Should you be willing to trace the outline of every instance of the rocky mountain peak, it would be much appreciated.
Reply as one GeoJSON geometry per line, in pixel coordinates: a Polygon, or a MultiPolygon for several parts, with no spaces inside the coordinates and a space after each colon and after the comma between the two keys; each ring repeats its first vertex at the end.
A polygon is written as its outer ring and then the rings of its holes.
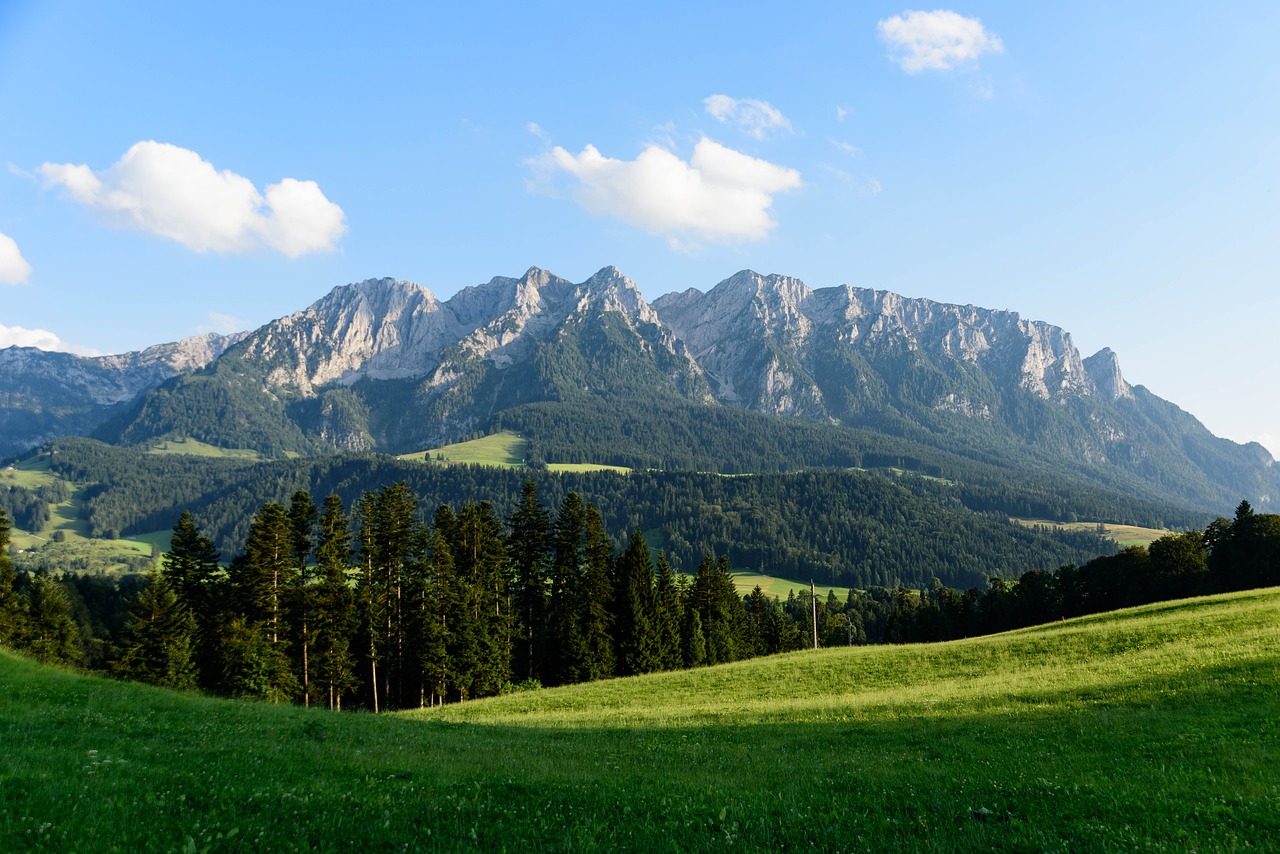
{"type": "Polygon", "coordinates": [[[1083,361],[1083,367],[1096,386],[1100,394],[1111,400],[1134,399],[1132,388],[1125,380],[1121,372],[1118,357],[1109,347],[1105,347],[1083,361]]]}

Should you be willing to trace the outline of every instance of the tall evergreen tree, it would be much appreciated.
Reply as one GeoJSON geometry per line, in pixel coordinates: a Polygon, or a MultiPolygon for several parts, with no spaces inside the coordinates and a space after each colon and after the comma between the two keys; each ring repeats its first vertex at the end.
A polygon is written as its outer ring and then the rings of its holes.
{"type": "Polygon", "coordinates": [[[0,508],[0,646],[14,646],[25,633],[25,616],[19,596],[15,588],[16,575],[8,551],[10,540],[11,523],[4,510],[0,508]]]}
{"type": "Polygon", "coordinates": [[[586,509],[578,493],[570,491],[563,499],[552,527],[552,554],[548,608],[542,650],[542,671],[544,683],[555,685],[576,681],[577,666],[575,650],[580,629],[579,601],[585,578],[586,559],[585,550],[586,509]]]}
{"type": "Polygon", "coordinates": [[[83,653],[80,643],[80,635],[72,616],[71,601],[62,585],[46,574],[41,573],[34,576],[26,601],[26,635],[22,646],[41,662],[77,666],[83,660],[83,653]]]}
{"type": "Polygon", "coordinates": [[[470,641],[460,653],[456,683],[469,696],[483,696],[496,693],[510,680],[513,637],[512,605],[509,592],[508,563],[500,522],[489,503],[465,505],[459,514],[451,548],[457,576],[461,584],[459,606],[467,612],[463,618],[470,621],[470,641]]]}
{"type": "Polygon", "coordinates": [[[655,635],[657,640],[659,669],[664,670],[680,669],[684,664],[681,648],[682,597],[675,573],[669,563],[664,552],[660,551],[657,560],[658,575],[655,590],[655,635]]]}
{"type": "Polygon", "coordinates": [[[343,696],[356,686],[355,663],[350,647],[357,620],[354,608],[354,595],[348,582],[348,574],[351,569],[351,536],[345,510],[339,497],[331,494],[325,501],[319,524],[319,533],[316,550],[316,573],[315,596],[312,604],[315,652],[315,681],[330,710],[340,710],[343,696]]]}
{"type": "Polygon", "coordinates": [[[249,623],[262,625],[267,640],[274,645],[287,641],[283,617],[285,601],[290,589],[298,581],[294,555],[292,531],[285,508],[275,502],[264,505],[251,523],[242,560],[233,563],[232,583],[240,611],[249,623]]]}
{"type": "Polygon", "coordinates": [[[312,692],[311,683],[311,654],[314,643],[312,622],[317,588],[313,583],[317,573],[310,561],[315,544],[313,536],[320,514],[308,492],[299,490],[292,496],[288,512],[297,583],[291,588],[289,610],[296,629],[294,633],[297,641],[294,646],[304,706],[309,706],[312,692]]]}
{"type": "Polygon", "coordinates": [[[466,623],[466,609],[457,607],[460,588],[448,539],[441,528],[433,526],[428,536],[429,553],[423,564],[424,570],[415,589],[414,656],[420,676],[419,705],[434,705],[445,701],[453,687],[455,669],[451,652],[456,649],[456,635],[459,623],[466,623]]]}
{"type": "Polygon", "coordinates": [[[402,481],[373,493],[366,493],[356,505],[356,515],[360,524],[359,542],[362,576],[359,591],[368,635],[369,663],[375,711],[400,704],[405,650],[404,617],[406,571],[409,563],[422,553],[420,526],[415,524],[416,498],[402,481]]]}
{"type": "Polygon", "coordinates": [[[614,610],[618,674],[631,675],[652,672],[661,668],[661,654],[657,631],[656,601],[654,591],[654,572],[648,547],[641,530],[637,529],[632,532],[626,548],[618,559],[615,570],[614,610]]]}
{"type": "Polygon", "coordinates": [[[613,677],[618,670],[614,653],[613,628],[614,615],[611,610],[613,595],[613,546],[605,530],[602,517],[595,505],[587,504],[584,538],[585,571],[579,596],[579,616],[576,642],[574,681],[590,681],[613,677]]]}
{"type": "Polygon", "coordinates": [[[533,480],[526,479],[522,488],[520,501],[508,519],[507,550],[511,564],[510,574],[513,578],[519,641],[513,651],[513,672],[518,678],[529,679],[541,678],[539,641],[544,634],[548,592],[547,587],[550,544],[550,515],[538,498],[533,480]]]}
{"type": "Polygon", "coordinates": [[[123,678],[171,688],[188,689],[196,687],[195,642],[195,619],[171,587],[161,572],[154,569],[145,585],[130,608],[120,657],[112,669],[123,678]]]}

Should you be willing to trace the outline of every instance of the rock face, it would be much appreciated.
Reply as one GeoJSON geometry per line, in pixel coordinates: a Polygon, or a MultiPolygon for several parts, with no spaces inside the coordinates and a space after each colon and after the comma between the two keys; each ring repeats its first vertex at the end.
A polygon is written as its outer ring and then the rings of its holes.
{"type": "Polygon", "coordinates": [[[168,435],[187,435],[227,447],[253,447],[270,454],[357,450],[416,450],[492,426],[502,411],[537,403],[539,418],[572,418],[572,406],[643,406],[658,414],[691,406],[718,406],[871,431],[987,460],[1014,456],[1030,465],[1089,469],[1096,480],[1120,488],[1152,482],[1171,495],[1193,480],[1201,494],[1267,496],[1280,493],[1280,483],[1260,447],[1244,448],[1213,436],[1188,414],[1125,381],[1115,354],[1107,348],[1083,360],[1066,331],[1010,312],[907,298],[890,292],[844,286],[813,290],[796,278],[742,271],[704,292],[692,289],[646,302],[636,285],[612,266],[577,284],[534,266],[519,278],[497,277],[441,301],[421,285],[387,278],[341,286],[303,310],[237,336],[192,339],[131,354],[91,359],[19,349],[0,351],[0,452],[13,453],[55,436],[89,432],[111,418],[99,436],[134,445],[168,435]]]}
{"type": "Polygon", "coordinates": [[[96,357],[83,357],[22,347],[0,348],[0,455],[12,455],[59,436],[88,433],[135,398],[173,376],[193,371],[211,363],[245,335],[239,334],[197,336],[128,353],[96,357]]]}

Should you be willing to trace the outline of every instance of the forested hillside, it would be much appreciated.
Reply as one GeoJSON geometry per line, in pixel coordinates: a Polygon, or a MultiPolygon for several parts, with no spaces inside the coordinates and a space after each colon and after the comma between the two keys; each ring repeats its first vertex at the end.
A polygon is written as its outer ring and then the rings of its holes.
{"type": "MultiPolygon", "coordinates": [[[[387,483],[403,482],[427,512],[439,504],[483,499],[503,512],[516,504],[524,478],[531,477],[546,501],[554,506],[573,490],[600,508],[614,542],[620,542],[636,527],[646,532],[678,571],[693,572],[706,548],[728,556],[735,567],[847,586],[930,584],[935,576],[952,586],[984,585],[991,575],[1014,577],[1029,569],[1087,560],[1115,546],[1092,533],[1031,529],[1008,522],[1009,515],[1057,518],[1064,513],[1078,513],[1084,518],[1124,519],[1136,509],[1116,496],[1101,496],[1097,504],[1042,502],[1034,486],[966,484],[888,472],[818,470],[731,477],[709,473],[642,471],[625,476],[611,473],[551,473],[407,462],[374,455],[348,455],[258,463],[146,454],[83,440],[64,440],[54,445],[53,469],[71,481],[98,483],[87,505],[90,525],[100,537],[168,529],[188,509],[224,553],[242,549],[254,511],[265,503],[286,501],[298,489],[317,495],[335,494],[348,504],[387,483]]],[[[1173,522],[1204,524],[1205,517],[1187,514],[1173,522]]]]}

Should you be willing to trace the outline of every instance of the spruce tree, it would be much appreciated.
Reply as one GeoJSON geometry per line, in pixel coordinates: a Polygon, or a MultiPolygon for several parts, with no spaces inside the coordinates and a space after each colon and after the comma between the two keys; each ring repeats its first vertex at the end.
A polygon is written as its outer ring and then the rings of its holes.
{"type": "Polygon", "coordinates": [[[0,508],[0,646],[14,646],[25,633],[25,616],[20,598],[15,588],[16,575],[8,551],[10,540],[11,523],[4,510],[0,508]]]}
{"type": "Polygon", "coordinates": [[[657,560],[658,574],[655,591],[655,633],[658,649],[658,667],[662,670],[673,670],[683,667],[680,626],[682,621],[681,594],[677,580],[664,552],[660,551],[657,560]]]}
{"type": "Polygon", "coordinates": [[[316,575],[315,594],[312,607],[315,653],[315,681],[330,710],[340,710],[343,696],[356,686],[355,663],[350,647],[356,624],[354,595],[348,582],[348,574],[351,569],[351,536],[347,518],[340,497],[331,494],[325,501],[319,524],[319,532],[316,550],[316,575]]]}
{"type": "Polygon", "coordinates": [[[550,516],[538,498],[533,480],[525,479],[519,503],[508,519],[507,550],[511,564],[510,573],[514,582],[515,615],[518,620],[518,641],[513,651],[513,672],[519,679],[541,679],[539,642],[544,634],[547,603],[547,578],[550,544],[550,516]]]}
{"type": "Polygon", "coordinates": [[[552,553],[548,609],[541,652],[543,681],[552,685],[579,681],[576,677],[578,669],[575,653],[578,643],[580,615],[579,601],[585,577],[586,560],[584,546],[586,509],[577,492],[569,492],[562,501],[552,527],[551,542],[552,553]]]}
{"type": "Polygon", "coordinates": [[[304,706],[309,706],[312,692],[311,681],[311,654],[314,643],[312,622],[317,590],[313,582],[317,574],[309,561],[315,544],[313,536],[319,517],[319,512],[307,491],[299,490],[292,496],[288,512],[297,584],[292,586],[289,606],[292,622],[296,623],[296,640],[295,650],[304,706]]]}
{"type": "Polygon", "coordinates": [[[614,612],[618,673],[622,675],[644,674],[661,668],[660,644],[657,635],[653,569],[650,552],[641,531],[637,528],[631,535],[627,547],[619,558],[615,569],[614,612]]]}
{"type": "Polygon", "coordinates": [[[469,621],[472,633],[465,655],[458,662],[457,684],[465,689],[469,697],[495,694],[510,681],[513,628],[507,571],[509,565],[502,537],[502,525],[488,502],[465,505],[459,515],[451,548],[457,576],[461,584],[459,605],[467,612],[460,618],[469,621]]]}
{"type": "Polygon", "coordinates": [[[594,505],[587,504],[584,540],[585,569],[578,601],[579,617],[575,648],[574,681],[590,681],[613,677],[617,672],[613,640],[613,627],[614,615],[611,610],[613,595],[613,547],[606,532],[600,513],[594,505]]]}
{"type": "Polygon", "coordinates": [[[195,620],[160,571],[153,570],[145,587],[141,590],[130,609],[120,657],[113,667],[115,673],[122,678],[171,688],[188,689],[196,687],[195,644],[195,620]]]}
{"type": "Polygon", "coordinates": [[[35,575],[27,595],[26,607],[27,617],[23,647],[38,660],[47,663],[77,666],[83,661],[83,652],[80,643],[80,634],[73,619],[71,601],[62,585],[47,575],[42,573],[35,575]]]}

